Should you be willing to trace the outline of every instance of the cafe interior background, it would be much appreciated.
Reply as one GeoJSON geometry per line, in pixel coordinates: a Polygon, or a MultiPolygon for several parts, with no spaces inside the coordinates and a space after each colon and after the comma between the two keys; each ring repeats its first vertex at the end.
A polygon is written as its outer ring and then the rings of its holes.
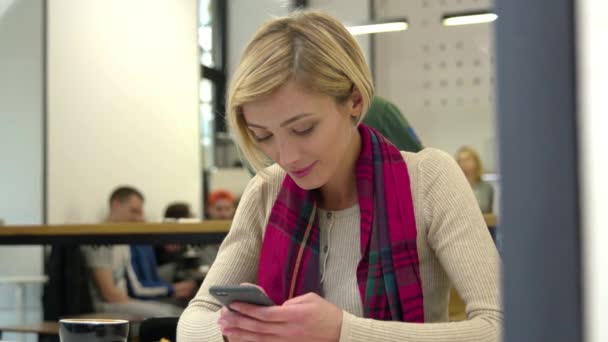
{"type": "MultiPolygon", "coordinates": [[[[101,223],[106,214],[109,191],[119,184],[131,184],[142,190],[146,197],[145,210],[148,222],[160,222],[164,207],[175,199],[190,203],[198,217],[203,213],[204,194],[216,188],[226,188],[240,195],[251,175],[240,164],[239,155],[226,128],[223,116],[224,89],[239,59],[240,52],[257,27],[271,16],[287,14],[299,5],[326,11],[350,26],[366,23],[400,20],[407,22],[407,30],[356,36],[371,66],[377,94],[397,104],[426,147],[437,147],[452,155],[465,144],[478,151],[484,166],[484,178],[495,186],[494,212],[500,217],[500,180],[498,159],[494,31],[495,21],[448,27],[443,18],[468,13],[492,13],[495,4],[489,0],[317,0],[302,1],[252,0],[186,0],[172,1],[116,0],[101,1],[85,0],[0,0],[0,208],[0,218],[5,225],[101,223]]],[[[38,276],[43,274],[44,247],[0,246],[0,276],[38,276]]],[[[0,325],[16,324],[14,288],[0,285],[0,325]]],[[[41,285],[26,286],[26,321],[41,321],[41,285]]]]}

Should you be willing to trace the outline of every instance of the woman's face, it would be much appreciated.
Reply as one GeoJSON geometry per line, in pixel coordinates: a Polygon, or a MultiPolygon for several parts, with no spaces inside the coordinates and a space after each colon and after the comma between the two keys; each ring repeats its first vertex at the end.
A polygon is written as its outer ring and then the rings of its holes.
{"type": "Polygon", "coordinates": [[[360,101],[351,99],[340,105],[330,96],[308,93],[294,82],[289,82],[267,97],[247,104],[243,106],[243,114],[247,125],[262,151],[289,174],[300,187],[308,190],[322,187],[332,178],[352,147],[352,142],[358,132],[352,120],[353,115],[360,115],[360,101]]]}
{"type": "Polygon", "coordinates": [[[460,167],[467,178],[470,178],[474,176],[476,172],[477,167],[475,159],[473,157],[470,153],[466,152],[462,152],[458,154],[457,161],[460,167]]]}

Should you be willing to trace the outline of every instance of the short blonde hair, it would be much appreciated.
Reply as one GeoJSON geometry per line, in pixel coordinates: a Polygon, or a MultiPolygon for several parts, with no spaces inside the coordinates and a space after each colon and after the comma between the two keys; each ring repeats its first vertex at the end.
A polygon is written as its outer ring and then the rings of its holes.
{"type": "Polygon", "coordinates": [[[242,112],[242,106],[267,96],[291,80],[313,93],[327,95],[336,99],[337,103],[343,103],[351,97],[354,87],[361,93],[363,108],[359,123],[370,105],[374,90],[370,72],[361,49],[357,42],[344,26],[335,18],[317,11],[298,11],[286,17],[279,17],[264,24],[255,34],[244,50],[240,63],[234,74],[229,87],[226,107],[228,124],[238,145],[249,163],[254,169],[259,170],[268,165],[270,161],[260,149],[247,127],[242,112]]]}
{"type": "Polygon", "coordinates": [[[476,164],[476,166],[474,172],[474,180],[477,182],[481,181],[481,176],[483,172],[483,168],[481,160],[479,155],[472,147],[468,146],[463,146],[457,151],[456,158],[458,160],[461,154],[464,153],[468,154],[472,157],[476,164]]]}

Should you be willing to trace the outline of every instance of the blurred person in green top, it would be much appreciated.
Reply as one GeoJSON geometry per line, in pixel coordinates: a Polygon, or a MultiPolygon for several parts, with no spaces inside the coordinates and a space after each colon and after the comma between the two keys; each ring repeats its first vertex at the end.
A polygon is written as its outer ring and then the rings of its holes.
{"type": "Polygon", "coordinates": [[[376,129],[385,137],[389,139],[400,151],[417,152],[423,149],[423,146],[406,119],[395,105],[387,100],[378,96],[374,96],[367,114],[364,118],[363,123],[376,129]]]}

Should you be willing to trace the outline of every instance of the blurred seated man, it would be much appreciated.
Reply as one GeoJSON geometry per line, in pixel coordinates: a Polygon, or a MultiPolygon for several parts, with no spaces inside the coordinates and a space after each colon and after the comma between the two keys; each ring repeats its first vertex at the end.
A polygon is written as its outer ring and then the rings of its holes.
{"type": "MultiPolygon", "coordinates": [[[[205,260],[199,256],[200,245],[167,244],[162,246],[155,246],[155,253],[157,258],[159,275],[166,281],[177,281],[182,282],[186,280],[196,284],[195,288],[199,287],[203,280],[206,272],[201,272],[200,266],[205,260]]],[[[181,219],[192,219],[196,217],[192,212],[188,203],[180,202],[173,202],[165,208],[164,217],[164,221],[179,221],[181,219]]],[[[185,306],[187,303],[183,301],[179,304],[185,306]]]]}
{"type": "MultiPolygon", "coordinates": [[[[129,268],[131,256],[129,245],[115,245],[113,246],[83,246],[82,249],[86,257],[88,266],[91,272],[92,279],[90,285],[93,302],[96,311],[101,312],[124,313],[144,317],[175,316],[180,314],[183,309],[170,304],[151,301],[142,301],[129,296],[128,291],[126,274],[129,268]]],[[[119,187],[111,194],[109,202],[110,210],[106,222],[114,223],[144,222],[143,206],[144,198],[141,192],[131,187],[119,187]]]]}
{"type": "MultiPolygon", "coordinates": [[[[180,261],[185,250],[184,246],[180,244],[167,244],[160,246],[155,246],[155,254],[157,263],[159,266],[180,261]]],[[[164,221],[178,220],[184,218],[193,218],[194,215],[191,212],[189,204],[181,202],[175,202],[168,205],[164,213],[164,221]]]]}
{"type": "MultiPolygon", "coordinates": [[[[163,280],[159,273],[158,263],[156,257],[154,247],[150,245],[130,245],[131,261],[127,270],[129,293],[132,297],[145,300],[154,299],[166,301],[168,299],[172,303],[185,307],[188,301],[194,296],[197,283],[192,280],[186,280],[175,282],[170,282],[163,280]]],[[[169,244],[162,246],[164,249],[175,253],[178,258],[182,252],[182,246],[178,244],[169,244]]],[[[189,211],[187,204],[185,208],[189,211]]]]}
{"type": "Polygon", "coordinates": [[[129,289],[129,293],[132,297],[140,299],[156,299],[158,300],[171,299],[171,302],[184,307],[187,305],[187,301],[194,297],[195,291],[198,286],[194,280],[186,280],[170,283],[162,279],[159,274],[153,247],[149,245],[133,245],[130,247],[131,257],[131,262],[128,266],[127,271],[129,289]]]}

